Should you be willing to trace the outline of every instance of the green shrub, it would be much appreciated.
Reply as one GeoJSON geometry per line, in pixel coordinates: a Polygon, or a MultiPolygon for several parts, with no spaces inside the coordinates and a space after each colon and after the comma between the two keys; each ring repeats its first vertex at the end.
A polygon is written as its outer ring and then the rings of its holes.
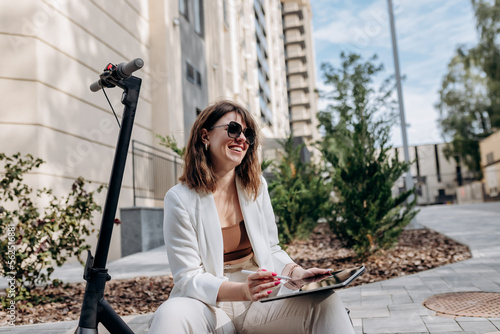
{"type": "Polygon", "coordinates": [[[270,183],[269,188],[272,204],[277,220],[280,242],[286,244],[295,239],[307,239],[314,228],[317,224],[319,219],[324,217],[331,210],[330,191],[330,186],[328,186],[324,178],[320,176],[318,169],[312,162],[302,161],[300,153],[305,146],[304,144],[294,145],[293,140],[293,133],[287,139],[280,142],[283,149],[283,156],[275,165],[273,171],[274,177],[270,183]]]}
{"type": "Polygon", "coordinates": [[[323,64],[325,84],[333,86],[332,92],[324,95],[330,98],[331,103],[325,111],[319,113],[318,118],[325,135],[324,140],[318,144],[328,165],[336,200],[329,222],[332,230],[346,246],[354,249],[359,257],[366,257],[380,250],[392,247],[403,229],[418,212],[414,209],[417,200],[409,201],[410,196],[415,192],[412,188],[393,197],[392,188],[396,182],[410,167],[410,163],[400,162],[397,158],[390,158],[388,152],[391,148],[389,143],[391,125],[394,124],[396,103],[393,98],[393,82],[391,78],[384,80],[378,89],[373,88],[374,76],[383,69],[383,65],[377,65],[372,62],[376,57],[364,63],[359,55],[353,54],[346,55],[341,53],[341,67],[335,68],[328,64],[323,64]]]}
{"type": "Polygon", "coordinates": [[[50,189],[39,189],[35,191],[24,182],[24,174],[41,165],[43,161],[28,154],[22,157],[20,153],[10,156],[0,153],[0,160],[3,165],[3,171],[0,177],[0,242],[1,275],[9,279],[9,283],[19,291],[7,290],[7,296],[2,296],[2,302],[4,306],[8,299],[22,300],[30,298],[30,293],[35,286],[49,281],[55,265],[60,266],[66,262],[70,256],[75,256],[81,263],[80,254],[91,247],[85,243],[85,236],[89,236],[94,231],[92,219],[95,212],[101,212],[101,207],[94,202],[94,195],[102,190],[103,186],[98,187],[95,191],[87,191],[83,188],[87,182],[80,177],[73,183],[70,193],[65,197],[60,199],[53,195],[50,189]],[[41,199],[49,202],[45,208],[39,208],[37,204],[41,199]]]}

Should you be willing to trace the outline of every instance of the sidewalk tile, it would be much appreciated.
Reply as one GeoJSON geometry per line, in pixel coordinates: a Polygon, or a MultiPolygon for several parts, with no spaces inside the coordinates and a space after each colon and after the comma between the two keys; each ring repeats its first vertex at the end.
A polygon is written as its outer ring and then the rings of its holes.
{"type": "Polygon", "coordinates": [[[403,293],[391,294],[393,304],[403,304],[412,303],[412,300],[408,293],[404,292],[406,293],[403,293]]]}
{"type": "Polygon", "coordinates": [[[498,329],[489,319],[485,318],[463,317],[458,317],[455,319],[460,326],[461,326],[464,331],[477,331],[478,333],[482,333],[498,331],[498,329]]]}
{"type": "Polygon", "coordinates": [[[427,327],[430,333],[447,333],[455,331],[460,331],[463,329],[459,325],[454,319],[450,318],[446,318],[434,316],[423,316],[422,319],[427,327]]]}
{"type": "Polygon", "coordinates": [[[489,318],[490,322],[497,327],[498,330],[500,330],[500,318],[489,318]]]}
{"type": "Polygon", "coordinates": [[[422,306],[421,307],[413,309],[414,310],[390,310],[391,318],[394,317],[399,318],[397,317],[401,317],[408,316],[406,317],[417,316],[431,316],[435,314],[435,312],[428,309],[422,306]]]}
{"type": "Polygon", "coordinates": [[[393,301],[390,295],[387,294],[376,296],[362,296],[361,299],[361,305],[364,307],[374,306],[381,305],[390,305],[394,302],[393,301]]]}
{"type": "Polygon", "coordinates": [[[381,318],[375,319],[376,318],[363,319],[363,329],[366,334],[377,334],[400,333],[429,333],[422,319],[418,316],[414,316],[410,317],[393,319],[392,318],[389,320],[381,318]]]}
{"type": "Polygon", "coordinates": [[[414,303],[421,304],[427,299],[430,297],[434,296],[436,294],[433,292],[430,292],[426,293],[410,293],[410,296],[414,303]]]}
{"type": "Polygon", "coordinates": [[[377,318],[387,318],[391,315],[387,307],[372,307],[368,308],[364,307],[353,307],[351,308],[350,309],[351,313],[350,314],[352,319],[377,318]]]}

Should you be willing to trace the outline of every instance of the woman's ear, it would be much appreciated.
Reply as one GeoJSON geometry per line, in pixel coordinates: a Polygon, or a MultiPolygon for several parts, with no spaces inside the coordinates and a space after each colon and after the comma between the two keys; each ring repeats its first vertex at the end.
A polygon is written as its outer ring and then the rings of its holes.
{"type": "Polygon", "coordinates": [[[203,143],[207,145],[209,145],[209,134],[207,130],[203,128],[202,130],[201,128],[201,138],[203,143]]]}

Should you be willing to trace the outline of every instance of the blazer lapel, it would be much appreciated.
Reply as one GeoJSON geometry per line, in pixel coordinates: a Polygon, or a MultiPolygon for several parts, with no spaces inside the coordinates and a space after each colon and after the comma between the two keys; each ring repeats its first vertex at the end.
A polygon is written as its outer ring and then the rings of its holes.
{"type": "Polygon", "coordinates": [[[200,226],[202,230],[200,233],[201,242],[200,247],[201,254],[206,254],[206,257],[202,259],[206,266],[206,270],[220,277],[223,275],[223,243],[221,227],[218,216],[218,214],[213,195],[212,193],[207,195],[201,195],[200,204],[198,215],[201,223],[200,226]]]}
{"type": "Polygon", "coordinates": [[[262,221],[261,210],[256,201],[250,200],[244,190],[239,178],[237,178],[236,183],[240,206],[244,220],[246,230],[252,246],[256,262],[261,268],[265,268],[269,270],[273,270],[273,263],[269,256],[269,252],[270,252],[267,235],[267,231],[263,230],[264,222],[262,221]]]}

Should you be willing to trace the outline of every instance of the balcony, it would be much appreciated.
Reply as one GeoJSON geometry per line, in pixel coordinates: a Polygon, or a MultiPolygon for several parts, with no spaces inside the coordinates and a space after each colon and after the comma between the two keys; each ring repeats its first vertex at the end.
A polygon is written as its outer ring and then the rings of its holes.
{"type": "Polygon", "coordinates": [[[295,45],[290,45],[290,46],[286,48],[286,52],[285,59],[286,61],[295,60],[301,60],[304,64],[306,61],[306,52],[301,48],[296,48],[292,47],[295,45]]]}
{"type": "Polygon", "coordinates": [[[305,122],[308,124],[310,124],[312,122],[310,113],[306,110],[309,110],[305,108],[299,108],[301,109],[293,110],[292,111],[291,123],[304,122],[305,122]]]}
{"type": "Polygon", "coordinates": [[[308,124],[304,122],[299,122],[301,123],[292,123],[292,127],[294,135],[300,137],[312,138],[312,132],[311,128],[308,124]]]}
{"type": "Polygon", "coordinates": [[[310,108],[310,101],[308,97],[305,92],[301,91],[294,91],[290,93],[289,102],[289,106],[293,108],[293,107],[297,107],[302,106],[306,108],[310,108]]]}
{"type": "Polygon", "coordinates": [[[303,77],[299,76],[300,77],[290,77],[288,81],[288,90],[291,91],[301,90],[307,93],[309,92],[309,88],[308,83],[303,77]]]}
{"type": "Polygon", "coordinates": [[[301,18],[299,19],[303,19],[303,14],[302,10],[296,2],[285,2],[283,6],[283,11],[282,11],[284,16],[289,15],[297,15],[301,18]]]}
{"type": "Polygon", "coordinates": [[[303,20],[302,20],[297,17],[288,16],[284,18],[283,26],[283,30],[286,32],[287,30],[298,29],[302,35],[304,32],[304,24],[303,20]]]}
{"type": "Polygon", "coordinates": [[[308,76],[308,72],[307,67],[302,64],[304,63],[298,63],[294,61],[290,61],[287,65],[287,70],[286,74],[290,77],[294,75],[301,75],[305,78],[309,77],[308,76]]]}
{"type": "Polygon", "coordinates": [[[300,45],[303,50],[305,47],[305,39],[303,34],[299,33],[299,31],[288,31],[285,35],[285,40],[284,45],[287,46],[294,44],[296,44],[300,45]]]}

